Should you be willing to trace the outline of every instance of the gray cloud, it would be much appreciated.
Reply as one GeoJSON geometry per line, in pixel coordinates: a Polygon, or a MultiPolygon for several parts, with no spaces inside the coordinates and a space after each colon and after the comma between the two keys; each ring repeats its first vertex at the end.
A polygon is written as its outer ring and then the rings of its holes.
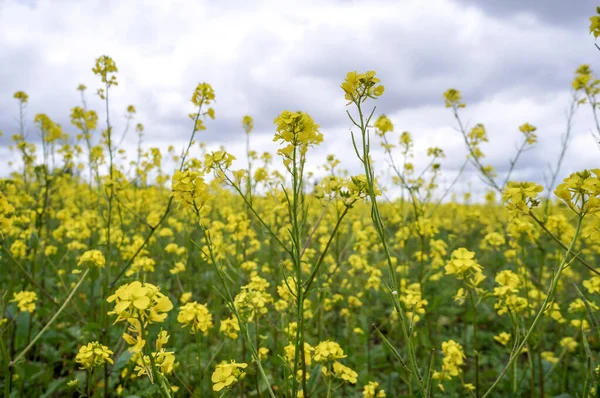
{"type": "Polygon", "coordinates": [[[456,0],[469,7],[474,7],[483,10],[486,14],[495,18],[514,18],[524,14],[532,15],[544,22],[550,24],[568,28],[579,29],[586,28],[583,24],[588,17],[594,15],[597,2],[590,0],[571,1],[555,0],[493,0],[489,1],[467,0],[456,0]]]}
{"type": "MultiPolygon", "coordinates": [[[[0,139],[0,148],[7,146],[8,136],[16,131],[17,105],[11,94],[20,89],[29,92],[28,128],[35,137],[32,119],[37,112],[44,112],[71,132],[68,110],[79,103],[77,84],[87,84],[89,105],[104,118],[101,101],[93,94],[100,81],[90,71],[96,56],[109,53],[118,63],[120,84],[111,95],[111,117],[117,131],[122,131],[124,108],[133,103],[139,111],[135,119],[146,126],[144,142],[154,146],[182,145],[188,137],[191,123],[186,115],[194,110],[189,100],[197,82],[208,81],[217,90],[216,120],[205,121],[209,129],[197,137],[215,147],[222,144],[243,156],[242,115],[249,114],[255,118],[254,147],[258,150],[277,148],[270,140],[274,131],[273,120],[283,109],[307,111],[319,123],[327,140],[314,153],[314,164],[322,163],[327,153],[336,152],[351,172],[361,172],[353,156],[343,94],[339,86],[348,71],[376,70],[387,90],[377,102],[377,114],[384,112],[393,118],[397,132],[411,130],[415,141],[415,165],[422,168],[428,161],[424,155],[428,146],[441,146],[449,156],[442,162],[448,178],[459,169],[467,154],[449,111],[443,107],[442,93],[451,86],[461,90],[468,105],[462,117],[471,126],[480,121],[487,126],[491,144],[483,146],[489,162],[503,175],[519,137],[518,126],[527,121],[539,127],[540,142],[521,159],[513,176],[540,181],[548,163],[555,163],[573,72],[580,63],[594,63],[599,55],[587,30],[587,17],[595,12],[591,1],[570,2],[431,0],[427,8],[416,2],[373,1],[369,2],[308,1],[287,7],[278,2],[266,1],[250,4],[240,1],[169,4],[163,2],[63,1],[23,4],[14,0],[6,2],[0,14],[0,50],[7,65],[0,70],[0,128],[6,135],[0,139]]],[[[583,108],[579,113],[571,147],[564,165],[565,172],[592,165],[597,152],[589,134],[590,112],[583,108]]],[[[134,149],[136,138],[132,133],[124,146],[134,149]]],[[[377,154],[378,163],[384,166],[382,153],[377,154]]],[[[474,175],[466,180],[476,182],[474,175]]]]}

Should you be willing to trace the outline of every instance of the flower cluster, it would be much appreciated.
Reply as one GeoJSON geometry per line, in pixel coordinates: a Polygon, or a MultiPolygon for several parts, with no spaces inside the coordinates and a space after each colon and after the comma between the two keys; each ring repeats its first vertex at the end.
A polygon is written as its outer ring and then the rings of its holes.
{"type": "Polygon", "coordinates": [[[152,363],[154,363],[155,370],[164,376],[172,373],[176,365],[174,352],[165,350],[164,345],[167,344],[170,337],[166,331],[161,330],[158,335],[155,343],[156,351],[152,352],[151,357],[147,355],[142,355],[140,351],[138,351],[132,356],[131,360],[135,363],[134,372],[139,376],[146,375],[154,383],[154,374],[152,370],[152,363]]]}
{"type": "Polygon", "coordinates": [[[240,330],[239,322],[236,316],[229,316],[231,317],[221,320],[219,329],[221,333],[222,333],[229,338],[234,340],[238,338],[240,330]]]}
{"type": "Polygon", "coordinates": [[[96,59],[96,63],[94,68],[92,70],[93,73],[100,76],[102,80],[107,86],[118,85],[116,75],[109,76],[109,74],[118,72],[116,64],[112,58],[108,56],[104,55],[96,59]]]}
{"type": "Polygon", "coordinates": [[[572,83],[572,87],[578,92],[583,92],[587,98],[580,99],[579,104],[584,103],[588,99],[594,103],[596,95],[600,94],[600,80],[595,77],[593,72],[589,65],[583,64],[576,70],[576,74],[574,79],[572,83]]]}
{"type": "Polygon", "coordinates": [[[437,380],[451,380],[451,378],[459,376],[461,371],[460,367],[464,364],[465,356],[462,346],[453,340],[442,342],[442,350],[443,354],[442,367],[441,371],[434,371],[433,378],[437,380]]]}
{"type": "Polygon", "coordinates": [[[212,317],[206,305],[200,304],[194,301],[186,304],[180,308],[180,311],[177,317],[177,321],[184,327],[191,325],[191,333],[194,334],[199,331],[206,335],[208,334],[208,330],[213,327],[212,317]]]}
{"type": "Polygon", "coordinates": [[[82,131],[86,131],[95,130],[97,126],[98,118],[97,113],[93,110],[85,110],[78,106],[73,108],[72,107],[70,118],[72,124],[82,131]]]}
{"type": "Polygon", "coordinates": [[[205,181],[201,171],[185,170],[183,171],[175,171],[172,178],[172,194],[175,201],[197,212],[200,216],[204,216],[208,214],[210,210],[210,206],[208,203],[211,198],[208,185],[205,181]]]}
{"type": "Polygon", "coordinates": [[[535,182],[514,182],[510,181],[502,193],[503,201],[509,213],[512,217],[517,217],[524,214],[528,214],[531,208],[537,207],[540,203],[537,197],[539,193],[543,191],[543,187],[535,182]]]}
{"type": "Polygon", "coordinates": [[[374,126],[376,130],[376,134],[383,137],[386,133],[391,132],[392,132],[394,127],[392,122],[385,114],[381,114],[377,119],[374,124],[374,126]]]}
{"type": "Polygon", "coordinates": [[[379,388],[380,383],[372,381],[369,381],[367,385],[365,385],[362,393],[364,398],[385,398],[386,396],[385,390],[379,388]]]}
{"type": "Polygon", "coordinates": [[[348,72],[345,81],[340,85],[345,94],[345,98],[348,102],[347,106],[353,103],[358,104],[365,101],[368,98],[374,98],[381,96],[384,92],[384,86],[380,84],[379,85],[380,79],[375,77],[376,71],[370,71],[358,74],[355,70],[354,72],[348,72]]]}
{"type": "Polygon", "coordinates": [[[93,368],[103,366],[107,362],[113,365],[113,360],[109,357],[114,353],[103,345],[98,342],[91,342],[81,347],[80,348],[76,356],[75,361],[81,365],[83,369],[89,370],[93,368]]]}
{"type": "Polygon", "coordinates": [[[106,264],[105,258],[101,251],[94,249],[93,250],[89,250],[83,253],[78,262],[78,266],[86,265],[90,267],[104,268],[106,264]]]}
{"type": "Polygon", "coordinates": [[[242,120],[242,125],[244,130],[248,135],[253,129],[253,120],[251,116],[247,115],[245,116],[244,116],[242,120]]]}
{"type": "Polygon", "coordinates": [[[528,304],[527,299],[518,295],[520,286],[520,281],[518,275],[509,270],[503,270],[497,274],[495,280],[499,287],[495,287],[493,293],[496,298],[496,301],[494,306],[497,311],[498,315],[510,312],[517,314],[522,312],[527,308],[528,304]]]}
{"type": "Polygon", "coordinates": [[[443,96],[445,101],[446,108],[451,108],[455,109],[462,108],[466,107],[466,104],[462,101],[462,97],[461,92],[453,88],[451,88],[444,92],[443,96]]]}
{"type": "Polygon", "coordinates": [[[487,133],[484,124],[478,123],[471,129],[467,135],[468,141],[469,146],[471,151],[471,155],[476,159],[480,159],[484,157],[484,155],[480,148],[480,144],[484,142],[488,142],[487,133]]]}
{"type": "Polygon", "coordinates": [[[600,7],[596,7],[596,13],[599,15],[595,15],[589,18],[590,22],[590,33],[594,35],[595,38],[598,38],[600,35],[600,7]]]}
{"type": "Polygon", "coordinates": [[[319,131],[319,127],[307,113],[301,112],[293,112],[285,110],[274,121],[276,128],[276,133],[273,140],[288,144],[276,152],[284,158],[284,164],[288,169],[294,160],[298,165],[302,157],[306,154],[308,147],[320,144],[323,140],[323,136],[319,131]]]}
{"type": "Polygon", "coordinates": [[[485,278],[483,274],[481,265],[474,259],[475,253],[467,250],[466,248],[460,248],[453,251],[451,260],[445,265],[446,275],[455,275],[458,280],[466,280],[469,286],[474,287],[480,284],[485,278]]]}
{"type": "Polygon", "coordinates": [[[537,142],[537,136],[534,132],[538,129],[536,127],[529,124],[530,123],[525,123],[519,127],[520,132],[523,133],[524,136],[527,144],[531,145],[537,142]]]}
{"type": "Polygon", "coordinates": [[[226,169],[230,168],[235,158],[234,156],[226,152],[227,151],[216,151],[209,154],[205,154],[204,166],[208,169],[226,169]]]}
{"type": "Polygon", "coordinates": [[[319,343],[314,349],[314,353],[313,358],[316,362],[320,363],[324,363],[347,357],[346,356],[343,350],[338,343],[328,340],[319,343]]]}
{"type": "Polygon", "coordinates": [[[243,287],[241,291],[234,297],[234,303],[240,314],[243,319],[248,322],[252,322],[258,316],[266,314],[268,310],[267,305],[273,302],[273,297],[268,293],[258,290],[243,287]]]}
{"type": "Polygon", "coordinates": [[[0,191],[0,238],[11,228],[12,224],[12,218],[10,217],[15,210],[15,209],[9,202],[5,195],[0,191]]]}
{"type": "Polygon", "coordinates": [[[142,284],[139,280],[134,282],[120,286],[115,293],[107,298],[107,302],[111,303],[115,302],[114,310],[108,312],[109,315],[115,314],[118,316],[114,323],[124,320],[131,323],[131,320],[140,320],[151,323],[159,323],[164,321],[167,316],[167,312],[174,308],[169,298],[160,292],[158,287],[149,283],[142,284]]]}
{"type": "Polygon", "coordinates": [[[16,302],[19,309],[19,311],[26,312],[30,312],[30,313],[34,312],[36,308],[37,294],[32,291],[22,291],[15,293],[13,293],[13,297],[12,302],[16,302]]]}
{"type": "Polygon", "coordinates": [[[559,184],[554,192],[561,199],[574,211],[578,214],[597,213],[600,209],[600,169],[593,169],[579,172],[573,173],[560,184],[559,184]]]}
{"type": "Polygon", "coordinates": [[[323,366],[321,369],[323,375],[327,377],[331,376],[335,378],[340,379],[345,382],[348,382],[352,384],[356,384],[358,375],[355,371],[337,361],[332,363],[331,369],[327,366],[323,366]]]}
{"type": "Polygon", "coordinates": [[[213,391],[217,392],[222,390],[224,388],[229,388],[235,383],[243,379],[246,374],[244,370],[248,365],[245,363],[237,363],[234,361],[228,362],[230,363],[224,362],[217,365],[216,368],[211,377],[211,381],[213,382],[213,391]]]}

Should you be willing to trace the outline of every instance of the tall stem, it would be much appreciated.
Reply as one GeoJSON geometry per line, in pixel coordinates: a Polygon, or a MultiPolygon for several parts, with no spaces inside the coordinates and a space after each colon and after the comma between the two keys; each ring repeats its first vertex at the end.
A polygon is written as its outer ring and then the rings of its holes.
{"type": "Polygon", "coordinates": [[[575,233],[561,263],[558,268],[556,273],[553,278],[546,297],[534,319],[531,325],[527,331],[523,339],[518,347],[511,355],[508,362],[496,380],[483,396],[482,398],[488,397],[497,386],[508,370],[513,364],[520,354],[542,316],[548,305],[554,298],[555,290],[561,275],[566,265],[580,232],[583,218],[583,216],[579,215],[575,233]]]}

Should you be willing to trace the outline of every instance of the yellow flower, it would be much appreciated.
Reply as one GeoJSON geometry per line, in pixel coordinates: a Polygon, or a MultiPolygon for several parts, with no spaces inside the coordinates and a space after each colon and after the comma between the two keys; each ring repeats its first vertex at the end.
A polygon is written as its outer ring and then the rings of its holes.
{"type": "Polygon", "coordinates": [[[498,335],[494,336],[494,340],[501,344],[505,346],[509,343],[511,338],[511,334],[506,332],[502,332],[498,335]]]}
{"type": "Polygon", "coordinates": [[[565,348],[569,352],[574,352],[578,345],[578,342],[571,337],[565,337],[561,339],[560,343],[561,347],[565,348]]]}
{"type": "Polygon", "coordinates": [[[182,304],[186,304],[192,297],[192,293],[190,292],[185,292],[181,294],[180,301],[182,304]]]}
{"type": "Polygon", "coordinates": [[[461,345],[452,340],[450,340],[442,343],[442,351],[444,356],[442,362],[442,368],[440,372],[434,372],[433,378],[437,380],[449,380],[453,377],[457,377],[461,371],[460,368],[464,363],[465,356],[461,345]]]}
{"type": "Polygon", "coordinates": [[[272,296],[268,293],[250,289],[243,286],[241,292],[236,295],[234,299],[234,303],[241,315],[243,319],[249,322],[253,321],[257,315],[265,315],[268,311],[267,304],[274,302],[272,296]]]}
{"type": "Polygon", "coordinates": [[[181,272],[185,271],[186,268],[184,263],[182,262],[178,262],[176,263],[175,263],[174,267],[169,270],[170,273],[175,275],[181,272]]]}
{"type": "Polygon", "coordinates": [[[28,95],[23,91],[17,91],[12,97],[18,100],[22,103],[27,103],[28,99],[28,95]]]}
{"type": "Polygon", "coordinates": [[[242,122],[243,127],[246,133],[249,134],[253,129],[253,120],[251,116],[247,115],[243,117],[242,122]]]}
{"type": "Polygon", "coordinates": [[[462,96],[460,92],[461,91],[455,90],[457,89],[449,88],[443,95],[444,99],[446,108],[451,108],[449,107],[458,108],[463,108],[467,105],[462,102],[462,96]]]}
{"type": "Polygon", "coordinates": [[[590,31],[594,36],[595,38],[599,38],[597,37],[600,36],[600,16],[596,15],[589,18],[590,22],[590,28],[589,26],[590,31]]]}
{"type": "MultiPolygon", "coordinates": [[[[285,357],[289,364],[293,365],[295,358],[295,350],[296,346],[290,343],[284,347],[285,357]]],[[[310,344],[305,342],[304,345],[304,349],[305,361],[306,365],[311,365],[312,361],[311,354],[314,350],[314,349],[310,344]]]]}
{"type": "Polygon", "coordinates": [[[117,66],[112,58],[108,56],[104,55],[96,59],[96,63],[94,68],[92,70],[94,74],[101,76],[102,82],[107,84],[107,86],[118,85],[116,80],[116,76],[114,75],[109,78],[108,74],[118,72],[117,66]]]}
{"type": "Polygon", "coordinates": [[[146,343],[146,341],[141,337],[139,333],[134,337],[126,333],[123,333],[122,337],[130,346],[128,349],[129,352],[134,353],[138,353],[142,351],[146,343]]]}
{"type": "Polygon", "coordinates": [[[204,166],[208,169],[229,169],[236,158],[232,155],[224,151],[216,151],[209,154],[205,154],[204,166]]]}
{"type": "Polygon", "coordinates": [[[192,96],[191,100],[194,105],[199,107],[202,105],[209,105],[215,98],[215,94],[214,90],[210,84],[206,83],[199,83],[196,88],[192,96]]]}
{"type": "Polygon", "coordinates": [[[258,350],[258,356],[260,360],[264,360],[268,357],[269,351],[269,349],[265,347],[260,347],[258,350]]]}
{"type": "Polygon", "coordinates": [[[527,214],[531,208],[539,206],[538,194],[543,191],[543,187],[540,185],[533,182],[512,182],[512,181],[507,184],[502,193],[502,197],[507,209],[512,217],[516,217],[523,214],[527,214]]]}
{"type": "Polygon", "coordinates": [[[590,170],[584,170],[580,172],[573,173],[568,177],[564,179],[563,183],[559,184],[554,192],[558,197],[565,201],[570,208],[578,214],[595,213],[600,211],[600,169],[594,169],[590,170]]]}
{"type": "Polygon", "coordinates": [[[13,293],[13,298],[10,302],[16,302],[19,309],[19,311],[25,312],[29,312],[31,313],[35,311],[37,298],[37,294],[32,291],[21,291],[17,293],[13,293]]]}
{"type": "Polygon", "coordinates": [[[376,134],[383,136],[388,132],[392,132],[394,127],[392,122],[385,114],[381,114],[378,118],[374,124],[374,126],[376,129],[376,134]]]}
{"type": "Polygon", "coordinates": [[[211,377],[211,381],[214,383],[213,387],[213,391],[217,392],[222,390],[224,388],[228,388],[233,384],[245,377],[245,372],[241,370],[244,369],[248,366],[246,363],[235,363],[235,361],[229,362],[231,363],[224,362],[216,366],[216,368],[211,377]]]}
{"type": "Polygon", "coordinates": [[[204,335],[208,335],[208,329],[213,327],[212,316],[205,305],[197,303],[196,301],[185,304],[181,309],[176,320],[184,327],[191,325],[191,333],[194,334],[198,331],[201,331],[204,335]]]}
{"type": "Polygon", "coordinates": [[[314,349],[314,354],[313,358],[316,362],[323,363],[347,357],[338,343],[331,341],[327,340],[319,343],[314,349]]]}
{"type": "Polygon", "coordinates": [[[375,78],[376,71],[370,71],[359,74],[355,71],[347,73],[345,81],[340,86],[343,90],[345,94],[345,98],[348,102],[347,106],[354,102],[355,103],[364,102],[368,98],[373,98],[381,96],[384,91],[384,86],[379,84],[380,80],[381,79],[375,78]]]}
{"type": "Polygon", "coordinates": [[[331,372],[328,367],[324,365],[321,369],[324,376],[332,376],[335,378],[341,379],[348,382],[352,384],[356,384],[357,380],[358,374],[350,368],[345,366],[339,362],[334,361],[331,372]]]}
{"type": "Polygon", "coordinates": [[[133,283],[123,285],[117,289],[115,293],[107,298],[107,302],[115,302],[115,306],[113,310],[108,312],[109,315],[116,314],[117,316],[115,323],[122,320],[128,320],[141,318],[151,323],[156,322],[163,322],[167,315],[166,313],[171,310],[173,306],[169,298],[160,292],[158,287],[148,283],[144,284],[138,281],[131,282],[133,283]]]}
{"type": "Polygon", "coordinates": [[[237,339],[240,328],[238,320],[233,314],[230,318],[225,319],[221,320],[220,327],[220,332],[226,336],[234,340],[237,339]]]}
{"type": "Polygon", "coordinates": [[[364,386],[363,393],[363,397],[366,398],[385,398],[386,394],[384,390],[380,388],[378,391],[379,384],[378,382],[370,381],[369,381],[367,385],[364,386]]]}
{"type": "Polygon", "coordinates": [[[81,364],[83,369],[90,369],[94,367],[98,367],[102,366],[106,362],[113,364],[113,360],[109,357],[114,353],[106,347],[98,342],[91,342],[86,345],[81,347],[80,348],[75,359],[77,363],[81,364]]]}
{"type": "Polygon", "coordinates": [[[445,265],[446,275],[455,275],[457,279],[463,279],[470,278],[468,281],[471,286],[476,286],[484,280],[485,278],[482,272],[482,268],[474,258],[475,253],[471,252],[464,248],[460,248],[453,251],[451,260],[445,265]]]}
{"type": "Polygon", "coordinates": [[[541,353],[541,357],[548,362],[552,364],[553,364],[557,363],[559,359],[555,356],[553,352],[549,351],[545,351],[541,353]]]}
{"type": "Polygon", "coordinates": [[[89,250],[85,252],[80,258],[78,262],[78,266],[87,265],[91,267],[104,268],[106,263],[105,258],[101,251],[97,250],[89,250]]]}
{"type": "Polygon", "coordinates": [[[533,144],[538,141],[537,140],[537,135],[533,133],[538,129],[536,127],[529,124],[530,123],[525,123],[519,127],[519,129],[524,135],[527,142],[527,144],[533,144]]]}

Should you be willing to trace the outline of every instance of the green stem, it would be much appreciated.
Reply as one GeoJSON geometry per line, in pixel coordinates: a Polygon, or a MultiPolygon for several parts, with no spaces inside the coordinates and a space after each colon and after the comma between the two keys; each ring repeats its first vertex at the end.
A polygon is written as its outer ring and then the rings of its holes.
{"type": "Polygon", "coordinates": [[[9,366],[11,367],[15,365],[34,345],[37,341],[43,334],[62,312],[65,308],[88,274],[90,269],[88,268],[83,274],[80,279],[71,292],[65,301],[62,305],[50,320],[28,345],[14,360],[10,362],[9,366]]]}
{"type": "Polygon", "coordinates": [[[516,359],[519,355],[542,316],[547,307],[548,303],[553,300],[556,286],[566,265],[580,232],[583,218],[583,216],[579,215],[577,224],[574,236],[556,273],[552,280],[547,296],[541,306],[532,323],[519,346],[511,355],[508,362],[492,385],[483,396],[482,398],[488,397],[497,386],[516,359]]]}
{"type": "MultiPolygon", "coordinates": [[[[362,161],[368,186],[371,203],[371,217],[381,243],[382,243],[388,266],[390,281],[390,286],[388,286],[394,307],[400,318],[400,324],[403,337],[406,345],[408,356],[408,360],[411,371],[411,377],[415,379],[420,392],[425,397],[429,397],[430,393],[425,390],[422,377],[418,366],[415,352],[406,323],[407,322],[406,315],[399,300],[399,296],[398,292],[399,286],[395,269],[391,257],[390,251],[388,246],[384,227],[377,203],[375,192],[374,172],[371,166],[370,153],[370,148],[368,142],[369,138],[367,130],[367,126],[375,109],[371,113],[366,122],[361,107],[361,98],[354,102],[357,107],[360,119],[360,124],[356,123],[348,111],[347,114],[356,126],[360,128],[362,137],[362,161]]],[[[355,144],[355,150],[358,155],[358,149],[355,144]]]]}
{"type": "Polygon", "coordinates": [[[475,297],[473,291],[473,289],[469,288],[470,302],[471,309],[472,313],[473,329],[473,353],[475,360],[475,397],[479,398],[479,370],[478,366],[479,360],[479,355],[477,343],[477,314],[476,310],[475,297]]]}

